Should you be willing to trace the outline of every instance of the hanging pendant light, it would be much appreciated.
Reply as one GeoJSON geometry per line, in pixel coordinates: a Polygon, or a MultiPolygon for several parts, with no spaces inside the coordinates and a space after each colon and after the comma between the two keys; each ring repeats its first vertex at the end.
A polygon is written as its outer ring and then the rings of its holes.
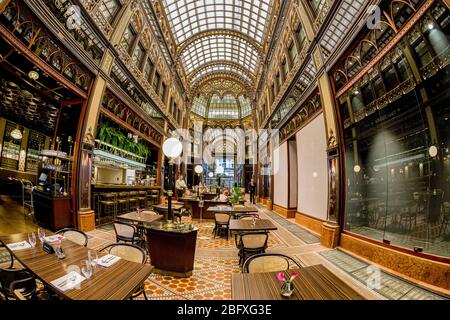
{"type": "Polygon", "coordinates": [[[12,131],[11,131],[10,135],[13,139],[17,140],[21,140],[23,136],[21,131],[20,130],[18,125],[17,128],[12,131]]]}

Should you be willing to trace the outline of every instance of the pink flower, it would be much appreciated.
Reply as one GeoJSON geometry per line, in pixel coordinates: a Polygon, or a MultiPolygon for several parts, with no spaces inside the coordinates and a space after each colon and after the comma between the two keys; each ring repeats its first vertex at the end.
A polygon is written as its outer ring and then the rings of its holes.
{"type": "Polygon", "coordinates": [[[284,282],[285,280],[285,273],[283,272],[279,272],[277,276],[277,277],[280,282],[284,282]]]}
{"type": "Polygon", "coordinates": [[[293,273],[290,278],[289,282],[292,282],[295,278],[299,276],[299,274],[297,273],[293,273]]]}

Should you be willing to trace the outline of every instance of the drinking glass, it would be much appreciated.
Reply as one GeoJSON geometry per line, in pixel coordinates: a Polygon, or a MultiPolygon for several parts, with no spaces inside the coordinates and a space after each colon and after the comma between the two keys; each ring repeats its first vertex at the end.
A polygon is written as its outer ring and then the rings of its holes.
{"type": "Polygon", "coordinates": [[[92,276],[92,267],[90,262],[88,261],[90,260],[82,260],[81,263],[81,270],[84,276],[88,279],[92,276]]]}
{"type": "Polygon", "coordinates": [[[43,242],[45,241],[45,230],[41,228],[38,228],[38,232],[37,230],[38,236],[40,241],[43,242]]]}
{"type": "Polygon", "coordinates": [[[36,246],[36,237],[34,233],[35,232],[32,232],[28,234],[28,240],[31,246],[34,247],[36,246]]]}
{"type": "Polygon", "coordinates": [[[89,261],[91,265],[94,269],[95,270],[97,264],[96,260],[98,259],[98,255],[97,251],[93,250],[88,250],[88,261],[89,261]]]}

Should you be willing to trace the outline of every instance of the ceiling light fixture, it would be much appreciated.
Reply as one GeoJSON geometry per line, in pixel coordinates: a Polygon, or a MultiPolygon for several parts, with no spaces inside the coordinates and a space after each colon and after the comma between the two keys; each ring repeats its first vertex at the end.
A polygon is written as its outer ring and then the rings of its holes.
{"type": "Polygon", "coordinates": [[[37,71],[33,70],[29,72],[28,75],[31,80],[35,80],[39,79],[39,73],[37,71]]]}
{"type": "Polygon", "coordinates": [[[19,125],[17,128],[12,131],[11,131],[10,135],[13,139],[17,140],[21,140],[23,136],[21,130],[20,132],[19,125]]]}
{"type": "Polygon", "coordinates": [[[433,30],[435,26],[434,25],[431,21],[428,25],[428,29],[431,30],[433,30]]]}

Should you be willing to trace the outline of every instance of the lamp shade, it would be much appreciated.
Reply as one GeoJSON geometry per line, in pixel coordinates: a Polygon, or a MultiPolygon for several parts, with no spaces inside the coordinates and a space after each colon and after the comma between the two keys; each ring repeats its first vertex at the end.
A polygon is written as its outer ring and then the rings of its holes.
{"type": "Polygon", "coordinates": [[[208,176],[211,178],[214,176],[213,172],[209,172],[208,176]]]}
{"type": "Polygon", "coordinates": [[[224,168],[222,166],[218,166],[216,170],[217,173],[220,174],[224,173],[224,168]]]}
{"type": "Polygon", "coordinates": [[[182,144],[178,139],[174,138],[168,138],[164,143],[162,149],[163,147],[163,153],[168,157],[174,159],[180,156],[182,152],[182,144]]]}
{"type": "Polygon", "coordinates": [[[196,165],[194,169],[197,174],[201,174],[203,171],[203,167],[200,165],[196,165]]]}

